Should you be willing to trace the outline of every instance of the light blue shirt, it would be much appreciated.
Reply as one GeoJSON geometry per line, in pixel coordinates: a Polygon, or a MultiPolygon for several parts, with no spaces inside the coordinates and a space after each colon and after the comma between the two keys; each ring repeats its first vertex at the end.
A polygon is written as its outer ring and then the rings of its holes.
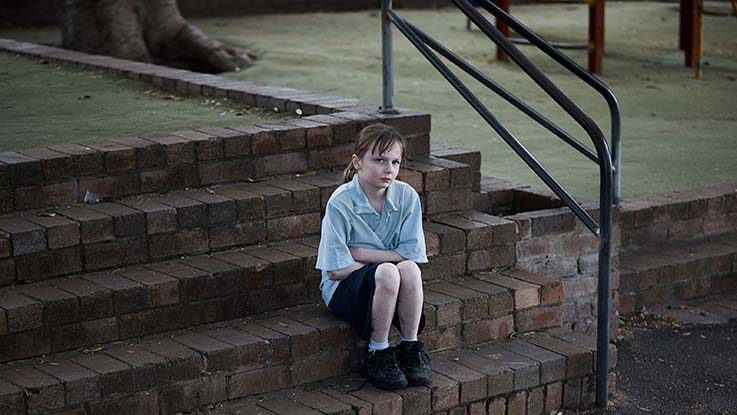
{"type": "Polygon", "coordinates": [[[405,259],[420,263],[428,263],[422,223],[422,216],[420,200],[416,191],[409,184],[394,180],[387,189],[384,205],[380,213],[372,207],[358,180],[358,174],[351,181],[338,187],[328,201],[325,215],[322,222],[321,237],[316,265],[322,272],[322,278],[320,286],[324,303],[328,305],[340,281],[328,279],[328,272],[345,268],[355,263],[348,247],[367,248],[381,250],[393,250],[405,259]]]}

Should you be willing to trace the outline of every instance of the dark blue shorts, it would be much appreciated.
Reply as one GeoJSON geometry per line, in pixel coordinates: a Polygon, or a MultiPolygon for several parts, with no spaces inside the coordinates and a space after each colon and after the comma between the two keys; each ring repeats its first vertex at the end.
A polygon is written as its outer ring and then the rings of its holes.
{"type": "MultiPolygon", "coordinates": [[[[372,313],[372,305],[375,288],[375,271],[380,264],[368,264],[353,272],[345,279],[341,281],[333,295],[328,307],[336,316],[348,322],[361,339],[370,341],[372,313]]],[[[392,324],[399,329],[400,325],[398,313],[396,309],[392,324]]],[[[424,311],[420,319],[418,334],[424,329],[425,323],[424,311]]]]}

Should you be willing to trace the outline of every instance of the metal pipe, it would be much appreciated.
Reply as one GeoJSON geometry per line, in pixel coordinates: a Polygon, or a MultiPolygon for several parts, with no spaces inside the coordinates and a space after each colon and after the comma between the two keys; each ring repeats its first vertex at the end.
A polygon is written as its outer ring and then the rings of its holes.
{"type": "MultiPolygon", "coordinates": [[[[596,402],[598,406],[606,407],[608,403],[608,354],[610,327],[610,321],[611,235],[612,218],[611,214],[613,193],[612,184],[612,160],[606,140],[597,125],[564,94],[536,67],[474,8],[465,0],[452,0],[485,34],[509,55],[511,59],[557,102],[589,135],[596,149],[600,164],[600,202],[599,267],[597,301],[597,346],[596,369],[596,402]]],[[[489,0],[480,0],[485,5],[489,0]]]]}
{"type": "Polygon", "coordinates": [[[440,60],[423,42],[407,23],[393,11],[389,11],[388,15],[394,24],[420,52],[446,79],[500,136],[515,152],[540,178],[574,213],[594,234],[599,235],[599,226],[581,206],[578,202],[573,199],[568,192],[559,185],[529,152],[489,111],[480,101],[440,60]]]}
{"type": "Polygon", "coordinates": [[[447,59],[508,102],[566,142],[592,161],[598,164],[598,159],[595,153],[585,145],[531,107],[473,66],[469,64],[460,57],[448,49],[411,23],[406,22],[428,46],[447,59]]]}
{"type": "Polygon", "coordinates": [[[615,168],[613,180],[613,205],[619,205],[621,198],[621,136],[621,110],[617,99],[613,92],[600,80],[567,56],[558,50],[522,23],[507,13],[491,1],[487,0],[474,0],[474,3],[480,4],[485,10],[504,22],[517,33],[526,38],[534,45],[567,69],[576,75],[603,96],[610,109],[612,161],[615,168]]]}
{"type": "Polygon", "coordinates": [[[392,10],[392,0],[382,0],[381,28],[382,34],[382,97],[382,105],[378,112],[386,114],[397,114],[398,112],[393,106],[393,95],[394,91],[393,84],[393,45],[391,25],[387,14],[392,10]]]}

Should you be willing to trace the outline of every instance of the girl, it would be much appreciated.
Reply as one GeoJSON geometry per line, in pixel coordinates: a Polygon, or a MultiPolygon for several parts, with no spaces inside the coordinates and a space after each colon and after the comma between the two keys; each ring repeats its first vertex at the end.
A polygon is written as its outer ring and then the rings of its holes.
{"type": "Polygon", "coordinates": [[[345,183],[334,192],[328,202],[322,224],[321,237],[316,267],[322,271],[321,290],[324,302],[335,315],[348,321],[361,338],[370,342],[361,360],[361,370],[375,387],[386,389],[396,389],[411,385],[425,385],[431,382],[429,359],[417,337],[424,326],[422,281],[418,263],[427,263],[419,195],[407,184],[396,180],[405,148],[404,138],[392,128],[382,124],[374,124],[363,129],[360,133],[350,162],[344,173],[345,183]],[[392,322],[400,330],[400,345],[395,349],[389,346],[388,337],[392,322]]]}

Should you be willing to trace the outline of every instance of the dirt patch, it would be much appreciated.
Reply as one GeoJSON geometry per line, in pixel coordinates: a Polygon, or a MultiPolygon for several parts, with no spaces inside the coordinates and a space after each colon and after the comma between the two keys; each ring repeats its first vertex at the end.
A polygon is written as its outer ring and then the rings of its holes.
{"type": "Polygon", "coordinates": [[[607,414],[719,414],[728,415],[737,414],[737,321],[720,325],[685,325],[673,318],[660,318],[650,313],[636,315],[623,321],[622,329],[623,337],[618,340],[617,393],[611,396],[611,406],[605,410],[596,410],[579,412],[586,415],[607,414]]]}

